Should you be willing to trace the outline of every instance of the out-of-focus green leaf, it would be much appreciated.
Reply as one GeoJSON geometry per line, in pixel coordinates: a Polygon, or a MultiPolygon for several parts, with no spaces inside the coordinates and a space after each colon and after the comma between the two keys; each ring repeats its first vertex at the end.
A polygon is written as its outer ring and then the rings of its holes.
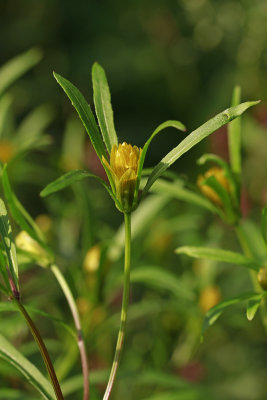
{"type": "Polygon", "coordinates": [[[0,233],[4,246],[8,261],[9,267],[10,272],[15,285],[18,290],[18,266],[17,261],[15,244],[13,239],[11,227],[6,208],[4,202],[0,197],[0,233]]]}
{"type": "MultiPolygon", "coordinates": [[[[136,211],[132,213],[131,224],[132,226],[131,235],[133,241],[139,234],[145,230],[152,220],[156,217],[159,212],[170,200],[168,196],[158,195],[154,195],[142,201],[136,211]]],[[[115,235],[110,246],[108,250],[108,258],[113,261],[116,261],[121,255],[123,251],[124,247],[125,236],[124,229],[124,224],[122,224],[115,235]]]]}
{"type": "Polygon", "coordinates": [[[114,195],[113,194],[109,187],[105,182],[104,180],[97,176],[87,171],[81,170],[74,170],[76,171],[71,171],[63,175],[54,181],[48,184],[40,193],[42,197],[46,197],[47,196],[63,189],[74,183],[79,181],[85,178],[91,177],[94,178],[100,182],[105,188],[113,199],[115,201],[114,195]]]}
{"type": "Polygon", "coordinates": [[[33,238],[43,246],[46,247],[44,237],[42,232],[32,219],[27,212],[23,207],[16,197],[11,188],[7,172],[7,165],[5,165],[2,172],[2,182],[5,196],[6,200],[11,212],[14,219],[20,227],[20,228],[24,230],[33,238]]]}
{"type": "Polygon", "coordinates": [[[165,270],[160,267],[150,266],[144,266],[137,269],[134,269],[131,273],[131,282],[142,283],[146,285],[169,291],[174,295],[180,298],[181,297],[186,300],[192,300],[195,296],[193,291],[191,287],[184,285],[175,275],[170,272],[165,270]]]}
{"type": "Polygon", "coordinates": [[[262,295],[259,295],[259,296],[252,299],[248,301],[247,309],[246,314],[249,321],[251,321],[254,317],[261,303],[262,299],[262,295]]]}
{"type": "Polygon", "coordinates": [[[262,213],[262,225],[261,223],[262,231],[262,236],[267,246],[267,205],[263,208],[262,213]]]}
{"type": "Polygon", "coordinates": [[[92,69],[92,79],[94,95],[94,100],[95,108],[100,128],[101,128],[102,135],[108,151],[110,153],[113,145],[118,145],[118,141],[117,136],[114,125],[112,105],[111,104],[111,97],[106,75],[104,70],[98,63],[94,63],[92,69]]]}
{"type": "Polygon", "coordinates": [[[9,61],[1,67],[0,72],[0,97],[4,91],[14,82],[21,76],[29,70],[34,66],[40,61],[42,57],[42,53],[40,49],[36,48],[33,48],[17,56],[9,61]]]}
{"type": "MultiPolygon", "coordinates": [[[[55,317],[52,315],[43,311],[30,306],[25,306],[25,307],[28,312],[43,316],[44,317],[48,318],[59,325],[63,327],[74,339],[76,342],[76,333],[63,321],[59,318],[55,317]]],[[[14,303],[10,302],[0,302],[0,312],[19,312],[18,308],[14,303]]]]}
{"type": "MultiPolygon", "coordinates": [[[[231,166],[233,173],[239,176],[241,172],[241,118],[239,118],[229,123],[228,128],[228,142],[230,161],[231,166]]],[[[235,86],[233,93],[231,106],[233,107],[239,105],[241,98],[241,89],[239,86],[235,86]]]]}
{"type": "Polygon", "coordinates": [[[4,135],[6,122],[7,118],[8,112],[12,103],[12,97],[8,94],[3,95],[5,96],[0,97],[0,137],[2,137],[4,135]]]}
{"type": "Polygon", "coordinates": [[[211,308],[206,314],[203,323],[202,329],[202,333],[204,333],[208,327],[215,323],[215,322],[220,316],[224,310],[233,305],[247,300],[250,301],[256,301],[260,298],[267,295],[267,292],[258,293],[254,293],[253,292],[249,293],[246,293],[236,297],[224,301],[211,308]]]}
{"type": "Polygon", "coordinates": [[[160,162],[153,170],[149,177],[143,193],[146,194],[158,177],[162,175],[164,171],[172,165],[176,160],[206,137],[227,123],[238,117],[251,106],[258,104],[258,101],[252,101],[250,102],[246,102],[234,107],[227,109],[214,117],[202,125],[190,134],[176,147],[163,158],[160,162]]]}
{"type": "Polygon", "coordinates": [[[4,291],[5,293],[6,294],[11,295],[9,280],[6,265],[7,264],[6,259],[1,249],[0,252],[0,271],[2,275],[5,285],[5,287],[1,285],[3,293],[4,291]]]}
{"type": "Polygon", "coordinates": [[[105,156],[105,148],[97,125],[93,114],[89,105],[79,90],[70,82],[66,79],[62,77],[58,74],[54,73],[54,77],[65,92],[69,98],[76,110],[89,136],[93,146],[101,162],[102,160],[102,156],[105,156]]]}
{"type": "Polygon", "coordinates": [[[24,375],[31,385],[33,385],[45,399],[50,400],[55,400],[55,396],[52,387],[50,383],[31,362],[24,357],[17,349],[0,334],[0,357],[12,365],[17,369],[24,375]]]}
{"type": "Polygon", "coordinates": [[[146,142],[142,150],[138,167],[137,176],[137,180],[138,182],[136,186],[136,190],[135,197],[138,195],[139,181],[140,183],[144,163],[147,151],[150,144],[154,137],[159,133],[165,129],[169,127],[172,127],[177,129],[181,131],[186,131],[186,128],[181,122],[173,120],[169,120],[159,125],[154,131],[146,142]]]}
{"type": "Polygon", "coordinates": [[[151,190],[154,192],[164,194],[183,201],[199,206],[208,210],[214,213],[218,213],[219,211],[217,207],[216,207],[209,201],[202,196],[184,187],[183,182],[179,181],[175,181],[169,182],[162,179],[158,179],[154,184],[151,190]]]}
{"type": "Polygon", "coordinates": [[[247,257],[242,254],[231,251],[213,248],[185,246],[184,246],[182,247],[178,247],[175,251],[176,254],[185,254],[191,257],[196,258],[208,259],[228,263],[237,264],[257,271],[259,266],[255,262],[255,261],[247,257]]]}
{"type": "Polygon", "coordinates": [[[39,397],[37,397],[27,394],[29,393],[24,393],[16,389],[8,389],[2,388],[4,389],[0,389],[0,399],[7,400],[39,400],[39,397]]]}

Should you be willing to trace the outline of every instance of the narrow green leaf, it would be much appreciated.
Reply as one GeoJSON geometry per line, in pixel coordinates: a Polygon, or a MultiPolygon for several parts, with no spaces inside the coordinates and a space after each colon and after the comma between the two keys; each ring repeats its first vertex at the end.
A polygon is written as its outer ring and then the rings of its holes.
{"type": "Polygon", "coordinates": [[[162,175],[164,171],[168,168],[179,158],[185,153],[202,140],[225,124],[240,116],[240,115],[250,107],[258,103],[258,101],[253,101],[249,102],[246,102],[234,107],[227,109],[214,117],[202,125],[186,137],[180,144],[167,154],[153,170],[149,177],[143,193],[146,194],[158,177],[162,175]]]}
{"type": "Polygon", "coordinates": [[[110,153],[113,145],[118,145],[118,141],[117,136],[114,125],[112,105],[111,104],[111,97],[106,75],[104,70],[98,63],[94,63],[92,70],[92,79],[94,96],[94,100],[95,108],[99,124],[105,144],[109,153],[110,153]]]}
{"type": "Polygon", "coordinates": [[[262,219],[261,224],[262,232],[262,236],[266,245],[267,245],[267,205],[263,208],[262,213],[262,219]]]}
{"type": "Polygon", "coordinates": [[[113,194],[111,190],[104,180],[97,176],[87,171],[81,170],[74,170],[76,171],[71,171],[63,175],[54,181],[49,184],[41,191],[40,196],[45,197],[56,192],[61,190],[74,183],[88,177],[94,178],[102,184],[117,205],[117,201],[113,194]]]}
{"type": "Polygon", "coordinates": [[[36,48],[33,48],[21,54],[12,59],[2,66],[0,70],[0,97],[4,91],[14,82],[21,76],[29,70],[40,61],[42,57],[42,53],[40,49],[36,48]]]}
{"type": "Polygon", "coordinates": [[[9,342],[0,334],[0,357],[12,365],[17,369],[24,375],[31,385],[33,385],[45,399],[50,400],[55,400],[55,396],[50,383],[29,360],[28,360],[9,342]]]}
{"type": "Polygon", "coordinates": [[[224,310],[233,305],[247,300],[251,301],[259,298],[259,296],[263,297],[264,293],[258,294],[260,293],[256,293],[250,292],[251,293],[246,293],[244,294],[222,302],[213,307],[206,313],[202,328],[202,335],[206,330],[206,329],[214,323],[220,316],[224,311],[224,310]]]}
{"type": "Polygon", "coordinates": [[[144,266],[137,269],[134,269],[131,273],[131,281],[132,283],[136,282],[141,283],[164,290],[170,291],[174,295],[180,298],[181,297],[186,300],[191,300],[195,298],[195,295],[192,289],[182,283],[174,274],[159,267],[153,266],[144,266]]]}
{"type": "Polygon", "coordinates": [[[178,247],[175,251],[176,254],[185,254],[191,257],[196,258],[215,260],[215,261],[228,263],[237,264],[258,271],[258,265],[252,260],[248,258],[242,254],[226,250],[219,249],[215,248],[195,247],[191,246],[184,246],[182,247],[178,247]]]}
{"type": "Polygon", "coordinates": [[[261,303],[262,297],[261,293],[259,296],[249,300],[248,302],[246,314],[247,315],[247,319],[250,321],[253,319],[261,303]]]}
{"type": "Polygon", "coordinates": [[[58,74],[54,73],[54,77],[65,92],[69,98],[76,110],[88,134],[94,148],[102,163],[102,156],[105,156],[105,148],[97,125],[93,114],[89,105],[80,91],[69,81],[58,74]]]}
{"type": "Polygon", "coordinates": [[[186,131],[186,128],[181,122],[173,120],[169,120],[159,125],[154,131],[150,137],[146,142],[142,150],[139,163],[137,174],[137,183],[136,187],[135,198],[137,198],[138,194],[139,183],[140,183],[142,172],[145,159],[148,148],[151,142],[156,135],[163,130],[169,127],[172,127],[177,129],[181,131],[186,131]]]}
{"type": "Polygon", "coordinates": [[[13,239],[11,227],[6,208],[4,203],[2,199],[0,197],[0,234],[2,238],[7,257],[9,266],[9,269],[13,280],[18,290],[18,266],[17,261],[15,244],[13,239]]]}
{"type": "MultiPolygon", "coordinates": [[[[229,123],[228,128],[228,143],[229,149],[230,163],[232,170],[236,175],[240,175],[241,171],[241,118],[239,118],[229,123]]],[[[241,99],[241,88],[238,86],[236,86],[233,91],[232,101],[231,105],[232,107],[236,106],[240,103],[241,99]]]]}

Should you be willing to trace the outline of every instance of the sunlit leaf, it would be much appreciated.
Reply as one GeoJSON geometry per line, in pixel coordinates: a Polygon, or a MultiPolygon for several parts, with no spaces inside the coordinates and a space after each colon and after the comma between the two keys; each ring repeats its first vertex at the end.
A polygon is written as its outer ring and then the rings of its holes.
{"type": "Polygon", "coordinates": [[[238,117],[251,106],[258,104],[258,101],[252,101],[250,102],[246,102],[234,107],[227,109],[214,117],[202,125],[190,134],[176,147],[163,158],[160,162],[153,170],[151,174],[148,179],[147,183],[144,189],[144,194],[147,193],[150,188],[159,176],[161,176],[165,170],[171,166],[176,160],[206,137],[227,123],[238,117]]]}
{"type": "Polygon", "coordinates": [[[106,75],[104,70],[98,63],[94,63],[92,70],[92,77],[94,96],[94,100],[95,108],[100,128],[101,128],[102,135],[108,151],[110,153],[113,145],[118,145],[118,141],[117,136],[114,125],[113,116],[113,112],[111,102],[111,97],[106,75]]]}

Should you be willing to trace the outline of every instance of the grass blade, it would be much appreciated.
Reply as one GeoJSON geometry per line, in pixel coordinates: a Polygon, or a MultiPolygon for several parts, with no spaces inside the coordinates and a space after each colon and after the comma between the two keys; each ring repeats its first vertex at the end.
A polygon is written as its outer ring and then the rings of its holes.
{"type": "Polygon", "coordinates": [[[245,111],[250,107],[258,103],[258,101],[252,101],[250,102],[246,102],[230,108],[218,114],[214,117],[202,125],[190,134],[176,147],[167,154],[153,170],[151,174],[148,179],[143,193],[146,194],[158,177],[162,175],[164,171],[168,168],[179,158],[185,153],[209,135],[227,123],[238,117],[245,111]]]}
{"type": "Polygon", "coordinates": [[[110,153],[113,145],[118,145],[118,141],[117,136],[114,125],[112,105],[111,104],[111,97],[106,75],[104,70],[98,63],[94,63],[92,70],[92,77],[94,96],[94,100],[95,108],[100,128],[101,128],[102,135],[108,151],[110,153]]]}

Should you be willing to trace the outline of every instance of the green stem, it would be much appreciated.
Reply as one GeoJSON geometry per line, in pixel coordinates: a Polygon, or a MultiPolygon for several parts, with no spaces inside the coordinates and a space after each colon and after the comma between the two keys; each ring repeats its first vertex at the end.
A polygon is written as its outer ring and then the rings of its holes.
{"type": "Polygon", "coordinates": [[[14,299],[22,315],[25,319],[37,344],[39,348],[44,362],[50,377],[56,396],[57,400],[64,400],[64,399],[58,380],[53,366],[49,355],[47,349],[37,328],[31,318],[22,304],[19,299],[15,298],[14,299]]]}
{"type": "Polygon", "coordinates": [[[124,270],[124,278],[123,295],[121,313],[120,326],[119,330],[114,358],[108,382],[104,396],[102,400],[108,400],[110,396],[116,376],[124,341],[126,325],[128,304],[129,300],[130,278],[130,271],[131,249],[131,213],[124,213],[125,231],[125,247],[124,270]]]}
{"type": "MultiPolygon", "coordinates": [[[[244,231],[241,223],[240,223],[235,227],[235,231],[242,249],[245,255],[250,258],[253,258],[253,254],[250,247],[249,242],[246,235],[244,231]]],[[[264,298],[262,299],[261,314],[262,322],[266,333],[267,335],[267,308],[266,299],[264,298]]],[[[261,292],[263,291],[257,279],[257,273],[255,270],[249,269],[250,276],[253,287],[257,292],[261,292]]]]}
{"type": "Polygon", "coordinates": [[[83,337],[80,319],[79,314],[74,298],[66,280],[61,272],[57,266],[53,264],[50,268],[57,280],[65,296],[70,308],[72,314],[76,329],[77,333],[77,340],[80,353],[83,377],[83,400],[89,400],[89,371],[85,345],[83,337]]]}

